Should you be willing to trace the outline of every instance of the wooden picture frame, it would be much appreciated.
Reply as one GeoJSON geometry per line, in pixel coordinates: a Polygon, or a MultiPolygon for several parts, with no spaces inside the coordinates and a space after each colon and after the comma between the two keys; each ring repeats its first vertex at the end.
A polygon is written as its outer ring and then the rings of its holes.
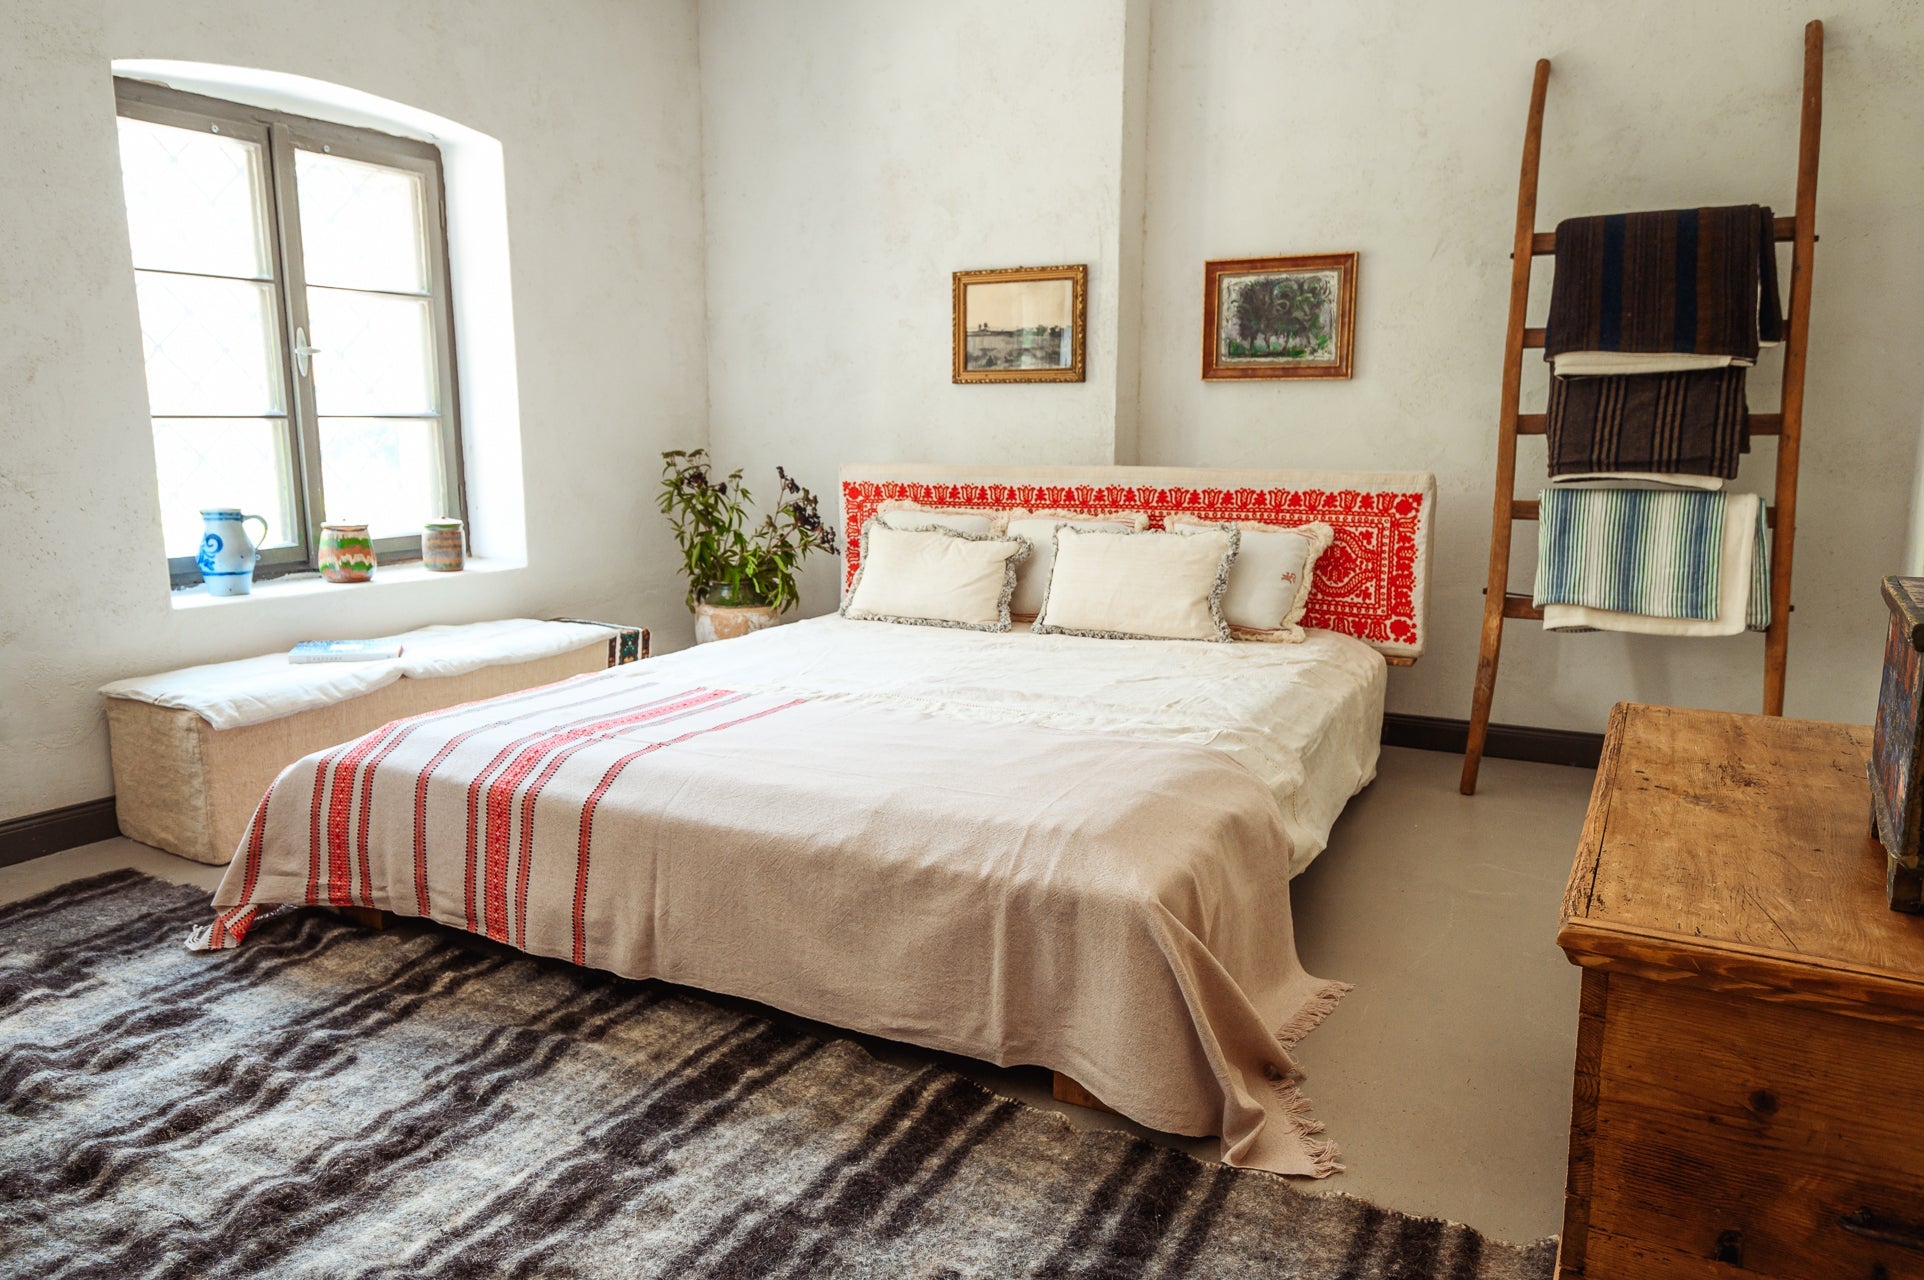
{"type": "Polygon", "coordinates": [[[953,281],[953,383],[1084,382],[1087,265],[1072,265],[954,272],[953,281]]]}
{"type": "Polygon", "coordinates": [[[1202,379],[1209,380],[1316,378],[1349,379],[1352,375],[1358,256],[1356,252],[1207,261],[1204,272],[1202,379]]]}

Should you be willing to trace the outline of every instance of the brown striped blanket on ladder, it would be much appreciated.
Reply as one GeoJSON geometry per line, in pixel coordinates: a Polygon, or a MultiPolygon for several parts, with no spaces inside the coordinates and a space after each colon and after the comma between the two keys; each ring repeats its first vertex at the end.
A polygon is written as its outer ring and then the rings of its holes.
{"type": "Polygon", "coordinates": [[[1300,1094],[1292,1049],[1347,988],[1309,976],[1297,961],[1288,905],[1292,844],[1275,794],[1227,754],[1191,743],[950,718],[883,704],[693,683],[671,662],[654,661],[400,721],[288,767],[266,795],[215,899],[218,915],[189,945],[216,950],[235,946],[276,907],[365,906],[438,921],[529,951],[632,977],[653,977],[752,999],[840,1026],[1003,1064],[1035,1064],[1071,1075],[1120,1112],[1158,1131],[1221,1136],[1229,1163],[1322,1177],[1342,1167],[1300,1094]]]}
{"type": "Polygon", "coordinates": [[[1547,417],[1548,471],[1552,477],[1617,472],[1684,474],[1729,479],[1737,475],[1741,455],[1749,449],[1749,417],[1745,393],[1746,369],[1734,366],[1716,369],[1628,376],[1551,378],[1547,417]]]}
{"type": "Polygon", "coordinates": [[[1599,371],[1566,364],[1571,356],[1613,353],[1663,354],[1698,357],[1670,368],[1755,363],[1761,342],[1782,341],[1783,323],[1776,268],[1772,212],[1768,207],[1748,205],[1591,216],[1563,220],[1556,229],[1555,270],[1543,357],[1561,374],[1599,371]]]}

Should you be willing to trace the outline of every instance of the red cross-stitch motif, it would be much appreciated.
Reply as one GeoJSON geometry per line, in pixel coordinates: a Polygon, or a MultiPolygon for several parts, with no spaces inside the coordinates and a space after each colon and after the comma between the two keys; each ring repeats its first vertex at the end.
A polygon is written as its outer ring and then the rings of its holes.
{"type": "Polygon", "coordinates": [[[1419,540],[1425,495],[1416,491],[1336,489],[1221,488],[848,481],[843,486],[846,549],[844,590],[859,569],[862,526],[885,501],[902,500],[929,508],[1066,510],[1093,516],[1123,511],[1146,511],[1157,529],[1170,514],[1292,525],[1321,521],[1333,526],[1336,540],[1317,562],[1304,625],[1340,632],[1391,650],[1416,649],[1419,645],[1416,599],[1419,540]]]}

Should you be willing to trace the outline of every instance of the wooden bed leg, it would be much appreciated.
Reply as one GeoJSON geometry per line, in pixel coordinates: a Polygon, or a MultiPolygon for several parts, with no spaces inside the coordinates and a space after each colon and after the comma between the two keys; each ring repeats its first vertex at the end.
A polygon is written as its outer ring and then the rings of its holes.
{"type": "Polygon", "coordinates": [[[1113,1114],[1117,1114],[1070,1077],[1060,1072],[1053,1072],[1053,1094],[1054,1100],[1113,1114]]]}
{"type": "Polygon", "coordinates": [[[378,930],[384,929],[387,921],[387,913],[378,909],[362,907],[344,906],[336,908],[343,916],[367,928],[378,930]]]}

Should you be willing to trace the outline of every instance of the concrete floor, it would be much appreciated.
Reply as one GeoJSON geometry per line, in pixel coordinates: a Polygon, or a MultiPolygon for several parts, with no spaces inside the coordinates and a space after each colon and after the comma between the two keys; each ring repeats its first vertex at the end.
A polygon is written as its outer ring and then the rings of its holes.
{"type": "MultiPolygon", "coordinates": [[[[1478,797],[1457,794],[1459,756],[1386,747],[1377,781],[1349,805],[1327,851],[1296,881],[1293,907],[1302,961],[1317,976],[1351,982],[1356,988],[1297,1052],[1309,1075],[1304,1090],[1343,1151],[1349,1172],[1302,1188],[1318,1192],[1347,1192],[1405,1212],[1446,1217],[1505,1240],[1530,1241],[1560,1229],[1579,976],[1555,945],[1559,905],[1593,777],[1588,771],[1494,760],[1485,763],[1478,797]]],[[[213,887],[225,869],[195,864],[123,838],[0,869],[0,903],[112,868],[129,866],[173,880],[213,887]]],[[[860,1036],[877,1055],[908,1064],[940,1058],[1007,1096],[1062,1113],[1078,1126],[1140,1129],[1118,1117],[1052,1102],[1048,1073],[1032,1068],[1001,1069],[860,1036]]],[[[1144,1133],[1146,1137],[1214,1159],[1217,1143],[1144,1133]]]]}

